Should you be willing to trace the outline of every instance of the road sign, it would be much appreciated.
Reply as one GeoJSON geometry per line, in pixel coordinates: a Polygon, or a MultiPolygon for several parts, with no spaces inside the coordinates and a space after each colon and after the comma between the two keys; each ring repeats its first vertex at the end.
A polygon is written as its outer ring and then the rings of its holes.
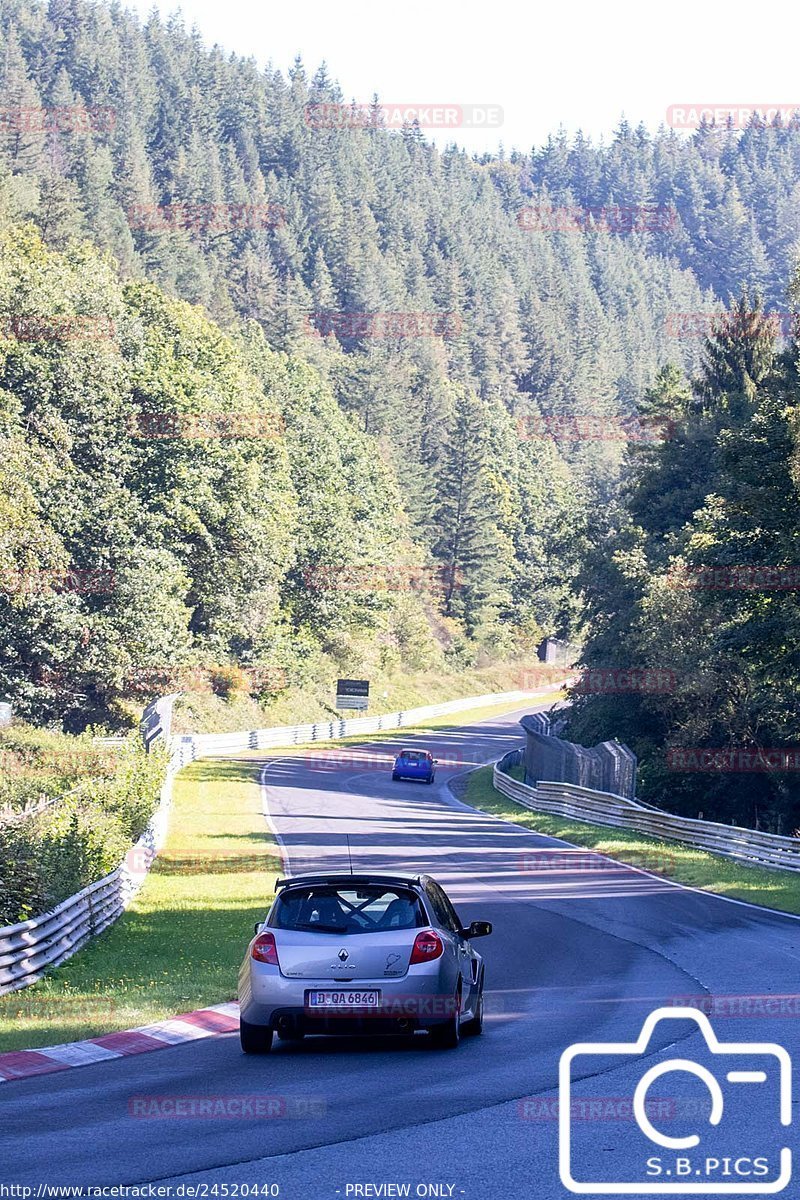
{"type": "Polygon", "coordinates": [[[349,709],[364,710],[368,708],[369,702],[369,680],[338,679],[337,683],[336,698],[336,706],[338,710],[349,709]]]}
{"type": "Polygon", "coordinates": [[[144,710],[140,725],[140,729],[144,747],[148,753],[154,744],[160,739],[169,745],[173,704],[179,693],[175,693],[158,699],[150,703],[144,710]]]}
{"type": "Polygon", "coordinates": [[[11,703],[5,702],[0,702],[0,727],[6,726],[10,725],[12,717],[12,707],[11,703]]]}

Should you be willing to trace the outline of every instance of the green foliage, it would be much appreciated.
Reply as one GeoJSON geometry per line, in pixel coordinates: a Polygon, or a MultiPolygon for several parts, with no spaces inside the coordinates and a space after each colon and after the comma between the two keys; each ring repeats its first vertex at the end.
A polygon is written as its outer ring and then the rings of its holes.
{"type": "Polygon", "coordinates": [[[706,347],[704,373],[694,386],[696,402],[680,398],[684,415],[676,436],[632,463],[628,511],[617,511],[584,570],[590,633],[584,656],[587,666],[655,668],[672,672],[675,680],[663,693],[577,697],[569,728],[577,739],[589,741],[616,735],[639,753],[643,794],[672,811],[792,833],[800,826],[800,786],[793,771],[687,773],[670,768],[669,749],[705,747],[772,749],[797,745],[797,695],[800,688],[800,624],[797,601],[797,564],[800,560],[800,478],[797,473],[800,394],[796,344],[780,356],[759,307],[745,297],[706,347]]]}
{"type": "MultiPolygon", "coordinates": [[[[516,438],[508,419],[522,412],[626,414],[670,354],[694,371],[699,365],[699,345],[669,339],[667,317],[714,302],[650,237],[567,237],[521,229],[517,218],[535,183],[528,161],[476,162],[454,147],[440,154],[415,131],[319,128],[305,118],[307,104],[340,103],[342,94],[323,71],[310,80],[299,62],[290,75],[206,48],[181,23],[77,1],[66,10],[34,0],[13,0],[0,19],[5,87],[21,103],[100,112],[75,128],[0,144],[0,185],[10,214],[35,221],[51,243],[66,248],[83,236],[114,255],[126,277],[152,280],[167,294],[203,307],[231,336],[247,365],[200,318],[139,281],[123,289],[124,371],[145,414],[167,403],[186,414],[217,376],[221,409],[235,407],[234,392],[258,407],[249,370],[286,421],[286,464],[277,445],[234,455],[229,447],[135,446],[132,467],[142,487],[126,486],[149,507],[162,490],[179,543],[162,542],[174,562],[158,561],[166,577],[171,642],[181,650],[179,604],[189,608],[190,635],[218,656],[285,655],[297,665],[309,630],[339,646],[352,631],[373,628],[392,597],[321,586],[329,572],[402,562],[442,568],[449,577],[443,610],[459,619],[470,641],[495,653],[546,634],[568,633],[575,627],[574,562],[588,503],[605,502],[615,486],[622,446],[516,438]],[[446,314],[445,331],[431,337],[320,331],[317,313],[446,314]],[[279,205],[276,222],[224,222],[231,205],[279,205]],[[473,432],[482,465],[469,484],[457,461],[473,432]],[[250,562],[231,548],[237,537],[252,540],[250,562]],[[460,478],[471,498],[464,512],[454,498],[460,478]],[[204,205],[223,215],[214,226],[203,217],[204,205]],[[209,370],[190,361],[203,344],[209,370]],[[465,575],[459,595],[453,586],[456,569],[465,575]],[[220,596],[221,564],[228,584],[220,596]]],[[[139,543],[153,545],[149,521],[139,543]]]]}
{"type": "Polygon", "coordinates": [[[0,753],[3,757],[3,787],[0,798],[5,811],[0,813],[0,925],[12,924],[46,911],[116,868],[129,848],[144,831],[156,807],[166,764],[162,753],[145,754],[136,734],[114,750],[96,747],[89,736],[72,738],[16,725],[0,735],[0,753]]]}

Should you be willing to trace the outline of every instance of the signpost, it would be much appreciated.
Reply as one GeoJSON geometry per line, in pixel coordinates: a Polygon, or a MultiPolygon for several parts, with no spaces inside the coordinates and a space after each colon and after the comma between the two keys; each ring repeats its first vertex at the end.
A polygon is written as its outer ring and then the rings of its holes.
{"type": "Polygon", "coordinates": [[[360,710],[367,710],[369,703],[369,680],[338,679],[336,693],[336,709],[341,710],[347,709],[360,710]]]}
{"type": "Polygon", "coordinates": [[[173,704],[179,693],[175,693],[155,700],[145,708],[140,725],[140,731],[145,749],[149,753],[153,745],[160,739],[169,745],[173,704]]]}

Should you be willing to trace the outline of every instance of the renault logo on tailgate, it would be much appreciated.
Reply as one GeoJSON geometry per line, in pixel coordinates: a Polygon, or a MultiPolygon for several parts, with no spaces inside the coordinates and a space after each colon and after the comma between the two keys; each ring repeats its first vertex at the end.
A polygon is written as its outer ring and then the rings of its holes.
{"type": "Polygon", "coordinates": [[[342,948],[338,953],[338,957],[341,962],[345,962],[349,957],[349,953],[346,948],[342,948]]]}

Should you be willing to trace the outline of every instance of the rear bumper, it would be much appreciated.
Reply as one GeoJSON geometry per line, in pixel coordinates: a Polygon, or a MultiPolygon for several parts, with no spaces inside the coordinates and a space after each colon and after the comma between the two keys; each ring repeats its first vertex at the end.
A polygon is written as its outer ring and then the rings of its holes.
{"type": "Polygon", "coordinates": [[[287,1008],[272,1010],[269,1025],[278,1032],[350,1036],[361,1035],[405,1033],[429,1029],[442,1024],[447,1018],[423,1018],[419,1016],[383,1015],[378,1012],[364,1012],[360,1015],[338,1013],[326,1015],[320,1012],[309,1013],[306,1009],[287,1008]]]}
{"type": "Polygon", "coordinates": [[[332,987],[331,980],[289,979],[274,973],[268,978],[243,978],[250,973],[243,969],[239,992],[241,1017],[247,1023],[295,1032],[326,1033],[393,1032],[433,1028],[450,1020],[454,1014],[455,976],[445,983],[438,971],[430,975],[407,975],[401,980],[381,979],[356,981],[343,987],[363,990],[378,989],[381,993],[381,1006],[374,1009],[359,1008],[354,1010],[309,1009],[306,1005],[306,991],[332,987]]]}

